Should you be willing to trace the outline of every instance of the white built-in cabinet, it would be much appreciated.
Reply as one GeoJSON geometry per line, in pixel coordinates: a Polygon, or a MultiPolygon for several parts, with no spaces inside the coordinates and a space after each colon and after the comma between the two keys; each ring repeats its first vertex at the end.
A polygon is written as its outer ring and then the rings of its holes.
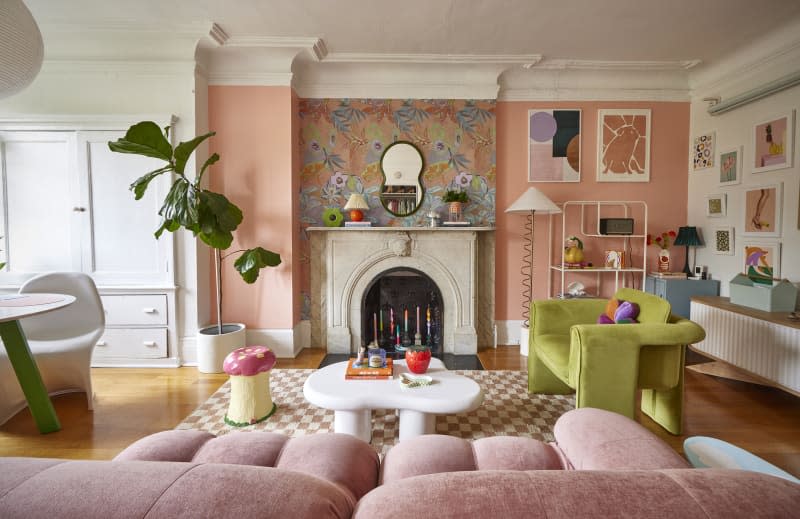
{"type": "MultiPolygon", "coordinates": [[[[160,224],[159,207],[172,182],[166,174],[153,183],[144,197],[137,202],[128,188],[135,179],[161,165],[159,160],[110,152],[107,142],[123,136],[128,126],[144,118],[114,121],[107,119],[66,121],[62,119],[57,121],[0,121],[0,236],[0,262],[7,263],[0,273],[0,289],[13,292],[27,279],[39,273],[53,271],[80,271],[91,275],[98,287],[106,314],[106,333],[98,342],[93,354],[93,366],[178,366],[173,236],[166,232],[156,241],[153,234],[160,224]]],[[[161,118],[158,124],[170,124],[170,118],[161,118]]]]}

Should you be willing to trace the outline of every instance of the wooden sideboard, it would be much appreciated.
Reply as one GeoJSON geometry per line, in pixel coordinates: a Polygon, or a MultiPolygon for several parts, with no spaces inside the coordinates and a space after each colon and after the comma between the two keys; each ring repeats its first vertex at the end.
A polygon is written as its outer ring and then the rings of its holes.
{"type": "Polygon", "coordinates": [[[731,303],[728,297],[704,296],[691,297],[691,319],[706,330],[706,339],[692,348],[717,360],[723,361],[743,370],[770,384],[800,396],[800,322],[789,318],[789,312],[767,312],[731,303]]]}

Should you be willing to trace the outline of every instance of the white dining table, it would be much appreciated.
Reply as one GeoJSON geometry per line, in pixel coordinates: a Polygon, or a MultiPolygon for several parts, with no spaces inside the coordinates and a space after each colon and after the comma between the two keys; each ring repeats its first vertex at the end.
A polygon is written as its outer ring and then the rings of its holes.
{"type": "Polygon", "coordinates": [[[0,295],[0,336],[9,358],[38,429],[43,434],[61,430],[61,426],[22,328],[20,319],[49,312],[72,304],[77,299],[73,296],[64,294],[36,294],[22,294],[0,295]]]}

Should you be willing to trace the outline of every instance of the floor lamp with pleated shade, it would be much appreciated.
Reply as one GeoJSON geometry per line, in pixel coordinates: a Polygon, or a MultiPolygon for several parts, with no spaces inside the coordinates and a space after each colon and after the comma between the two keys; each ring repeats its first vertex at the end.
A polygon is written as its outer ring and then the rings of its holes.
{"type": "Polygon", "coordinates": [[[533,287],[534,257],[533,253],[534,237],[534,213],[549,214],[561,213],[561,209],[543,193],[534,187],[529,187],[521,196],[506,209],[505,213],[515,213],[527,215],[524,251],[524,255],[522,263],[523,289],[523,323],[520,330],[520,353],[526,357],[528,353],[528,340],[530,305],[533,295],[533,287]]]}

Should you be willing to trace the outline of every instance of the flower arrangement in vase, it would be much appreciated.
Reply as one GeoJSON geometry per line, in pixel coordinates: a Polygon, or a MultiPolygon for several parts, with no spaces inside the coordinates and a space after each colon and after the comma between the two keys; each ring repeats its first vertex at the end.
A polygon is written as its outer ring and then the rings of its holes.
{"type": "Polygon", "coordinates": [[[677,235],[675,231],[670,230],[662,233],[654,238],[649,233],[647,236],[647,245],[656,244],[660,249],[658,255],[658,272],[670,272],[670,259],[669,248],[673,243],[677,235]]]}

